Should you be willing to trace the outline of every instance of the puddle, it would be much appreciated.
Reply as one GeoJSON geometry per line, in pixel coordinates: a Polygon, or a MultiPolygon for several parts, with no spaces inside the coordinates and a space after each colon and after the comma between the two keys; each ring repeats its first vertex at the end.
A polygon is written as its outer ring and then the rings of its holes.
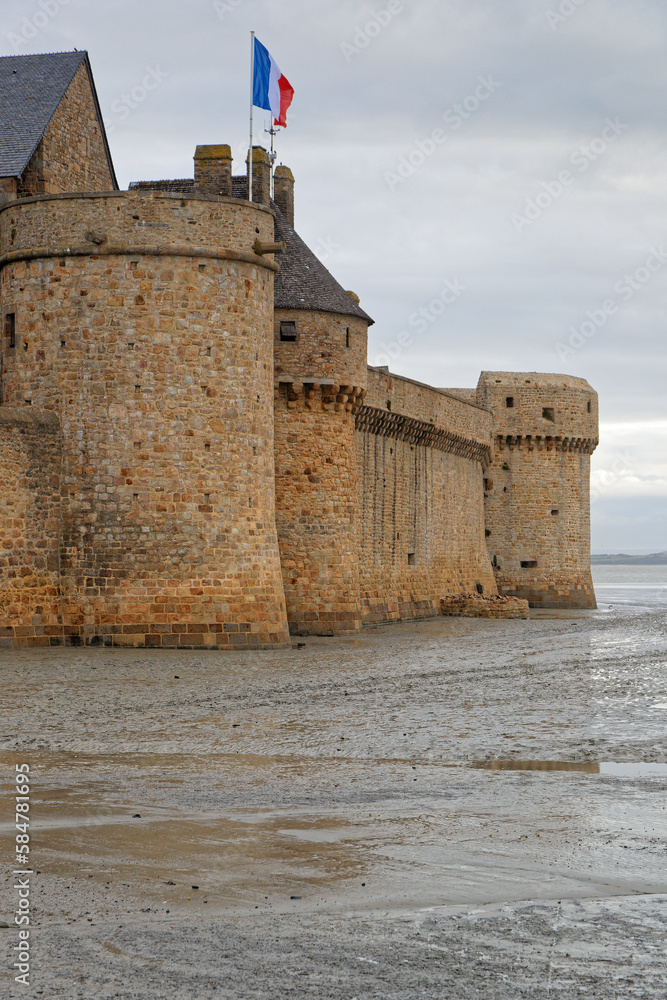
{"type": "Polygon", "coordinates": [[[471,766],[478,769],[505,771],[511,770],[526,771],[565,771],[633,778],[655,777],[660,778],[667,778],[667,763],[643,762],[630,763],[618,762],[582,762],[521,760],[493,760],[474,762],[471,766]]]}
{"type": "Polygon", "coordinates": [[[531,771],[569,771],[596,774],[600,774],[600,767],[599,763],[583,762],[553,761],[521,760],[492,760],[475,762],[471,766],[477,769],[495,770],[502,771],[508,770],[531,771]]]}

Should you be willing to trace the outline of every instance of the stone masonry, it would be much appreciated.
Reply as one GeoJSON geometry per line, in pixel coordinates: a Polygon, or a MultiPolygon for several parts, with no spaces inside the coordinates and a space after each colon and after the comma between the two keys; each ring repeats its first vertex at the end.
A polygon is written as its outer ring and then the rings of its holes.
{"type": "Polygon", "coordinates": [[[79,191],[83,192],[110,191],[116,184],[104,141],[86,63],[79,68],[18,185],[17,195],[21,198],[37,195],[79,191]]]}
{"type": "Polygon", "coordinates": [[[0,154],[0,471],[0,646],[87,644],[226,649],[288,646],[291,634],[348,634],[373,625],[443,613],[524,618],[528,607],[595,607],[589,552],[589,462],[597,441],[597,396],[586,381],[564,375],[484,371],[476,389],[441,390],[367,365],[368,317],[354,294],[342,288],[294,230],[294,178],[288,167],[277,167],[272,201],[270,157],[260,146],[253,149],[253,202],[248,201],[248,175],[233,176],[230,145],[198,145],[192,179],[133,183],[129,192],[118,191],[87,55],[0,58],[0,96],[23,116],[22,94],[36,87],[39,109],[18,128],[15,145],[0,154]]]}

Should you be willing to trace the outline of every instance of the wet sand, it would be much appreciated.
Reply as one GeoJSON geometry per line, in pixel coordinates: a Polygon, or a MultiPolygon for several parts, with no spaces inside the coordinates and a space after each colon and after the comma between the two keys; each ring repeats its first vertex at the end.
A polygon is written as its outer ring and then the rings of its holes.
{"type": "MultiPolygon", "coordinates": [[[[31,766],[34,949],[30,989],[14,984],[5,958],[2,995],[77,998],[258,998],[311,997],[352,999],[575,997],[666,997],[667,829],[667,616],[661,608],[616,607],[507,622],[442,619],[378,629],[350,639],[307,639],[293,651],[247,653],[80,650],[1,652],[2,702],[0,749],[6,779],[20,762],[31,766]]],[[[0,919],[10,923],[14,914],[12,788],[2,784],[0,846],[7,873],[0,899],[0,919]]],[[[16,941],[16,928],[0,929],[7,957],[16,941]]]]}

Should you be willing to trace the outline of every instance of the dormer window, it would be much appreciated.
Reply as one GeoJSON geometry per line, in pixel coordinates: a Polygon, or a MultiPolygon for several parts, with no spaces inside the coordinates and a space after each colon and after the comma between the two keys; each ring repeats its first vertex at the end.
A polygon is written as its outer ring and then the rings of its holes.
{"type": "Polygon", "coordinates": [[[293,342],[297,340],[296,325],[294,321],[280,321],[280,340],[284,342],[293,342]]]}

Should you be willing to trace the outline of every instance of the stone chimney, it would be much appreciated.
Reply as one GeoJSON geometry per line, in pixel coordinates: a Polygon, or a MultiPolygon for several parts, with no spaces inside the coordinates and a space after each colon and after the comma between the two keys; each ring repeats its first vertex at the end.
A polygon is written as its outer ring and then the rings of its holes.
{"type": "Polygon", "coordinates": [[[216,196],[220,195],[232,197],[232,153],[229,145],[198,145],[194,156],[195,172],[194,192],[199,194],[216,196]]]}
{"type": "Polygon", "coordinates": [[[274,200],[292,228],[294,227],[294,178],[290,168],[280,165],[275,169],[274,176],[274,200]]]}
{"type": "MultiPolygon", "coordinates": [[[[268,152],[262,146],[253,146],[252,154],[253,156],[253,202],[260,203],[269,206],[271,197],[271,166],[268,152]]],[[[249,164],[249,158],[247,158],[247,168],[249,164]]]]}

